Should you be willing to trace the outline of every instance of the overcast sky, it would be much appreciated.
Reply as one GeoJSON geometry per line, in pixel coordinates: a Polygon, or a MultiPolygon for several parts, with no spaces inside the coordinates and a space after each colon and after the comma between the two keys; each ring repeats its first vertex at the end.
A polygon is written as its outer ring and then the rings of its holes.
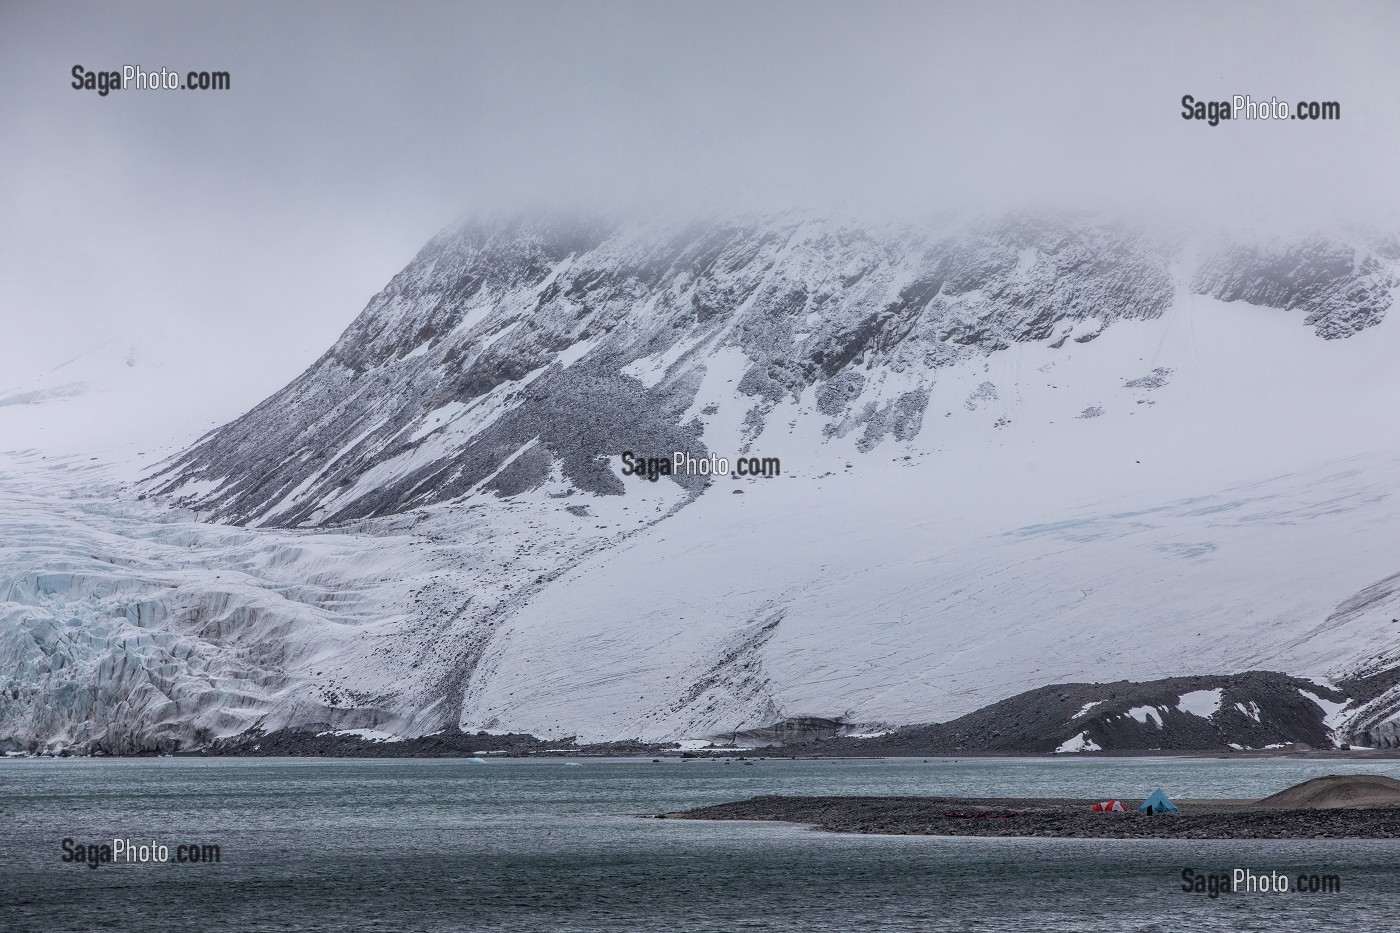
{"type": "Polygon", "coordinates": [[[1,1],[0,19],[0,314],[8,373],[0,376],[0,396],[77,352],[102,344],[189,381],[185,401],[206,419],[232,416],[290,379],[323,351],[379,287],[438,229],[466,213],[522,206],[624,205],[631,208],[796,205],[913,213],[945,206],[997,208],[1029,202],[1143,209],[1165,205],[1265,222],[1400,219],[1400,4],[1253,5],[777,3],[76,4],[1,1]],[[1340,101],[1341,122],[1205,126],[1180,118],[1185,93],[1212,100],[1235,95],[1340,101]],[[103,96],[70,88],[72,67],[230,71],[228,92],[129,91],[103,96]]]}

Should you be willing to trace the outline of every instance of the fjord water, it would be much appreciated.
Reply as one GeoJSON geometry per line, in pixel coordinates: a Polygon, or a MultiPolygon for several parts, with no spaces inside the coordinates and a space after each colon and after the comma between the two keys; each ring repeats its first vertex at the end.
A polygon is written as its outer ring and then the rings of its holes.
{"type": "Polygon", "coordinates": [[[1257,797],[1325,773],[1366,772],[1400,777],[1400,762],[1161,759],[973,759],[718,762],[694,760],[492,760],[144,759],[12,759],[0,761],[0,930],[513,931],[733,930],[1058,931],[1394,930],[1400,927],[1400,841],[1076,840],[858,836],[788,825],[641,819],[641,815],[764,794],[1008,795],[1140,798],[1159,785],[1178,797],[1257,797]],[[1196,895],[1181,891],[1181,871],[1222,872],[1233,868],[1340,875],[1341,894],[1196,895]],[[104,864],[95,869],[61,861],[65,836],[80,842],[216,843],[218,864],[104,864]]]}

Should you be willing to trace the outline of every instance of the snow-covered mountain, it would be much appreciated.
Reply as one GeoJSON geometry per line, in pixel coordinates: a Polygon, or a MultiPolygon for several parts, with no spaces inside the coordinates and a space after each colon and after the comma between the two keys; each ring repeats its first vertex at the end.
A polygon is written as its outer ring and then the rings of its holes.
{"type": "Polygon", "coordinates": [[[1019,216],[924,225],[868,226],[791,214],[726,223],[622,225],[560,217],[470,225],[434,238],[302,376],[241,418],[203,437],[137,487],[105,489],[86,464],[12,455],[0,480],[0,658],[17,672],[0,693],[0,739],[125,750],[289,725],[418,734],[452,726],[590,739],[707,737],[800,717],[883,724],[940,722],[1044,684],[1274,670],[1353,685],[1346,729],[1383,731],[1400,702],[1400,554],[1396,548],[1400,323],[1386,317],[1400,285],[1400,240],[1356,235],[1271,239],[1157,230],[1088,218],[1019,216]],[[623,455],[778,459],[777,477],[626,476],[623,455]]]}
{"type": "MultiPolygon", "coordinates": [[[[719,441],[727,452],[747,451],[771,429],[774,411],[789,404],[833,439],[854,438],[856,451],[870,451],[884,440],[909,441],[921,431],[933,387],[950,368],[1019,345],[1087,343],[1115,322],[1159,319],[1181,292],[1289,310],[1324,339],[1347,337],[1381,321],[1396,285],[1394,240],[1358,248],[1324,240],[1244,246],[1223,242],[1191,263],[1189,283],[1178,289],[1182,248],[1129,228],[1015,218],[948,231],[854,228],[792,216],[765,223],[615,230],[578,220],[477,226],[437,238],[379,294],[332,348],[298,379],[242,418],[202,439],[170,469],[162,494],[196,493],[190,500],[217,520],[288,526],[317,525],[395,513],[460,497],[485,483],[507,494],[541,487],[554,467],[578,493],[618,494],[624,485],[607,461],[625,450],[703,455],[719,441]]],[[[993,404],[1000,391],[990,381],[976,386],[963,406],[993,404]]],[[[1139,373],[1144,390],[1160,375],[1139,373]]]]}

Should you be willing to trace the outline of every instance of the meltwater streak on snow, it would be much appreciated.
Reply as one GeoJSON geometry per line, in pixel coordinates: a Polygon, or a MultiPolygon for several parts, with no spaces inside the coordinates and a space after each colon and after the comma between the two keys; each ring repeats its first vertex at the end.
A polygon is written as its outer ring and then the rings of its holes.
{"type": "Polygon", "coordinates": [[[486,240],[486,283],[448,240],[433,243],[308,374],[275,399],[185,454],[164,488],[203,512],[97,489],[76,462],[9,457],[0,471],[4,658],[24,673],[0,692],[0,721],[13,740],[126,749],[288,724],[418,735],[449,725],[585,738],[700,738],[802,714],[884,724],[946,719],[1030,687],[1069,680],[1141,679],[1268,667],[1311,676],[1397,662],[1395,588],[1376,587],[1400,570],[1392,546],[1400,456],[1392,414],[1400,397],[1400,321],[1380,321],[1382,273],[1351,280],[1352,260],[1297,295],[1275,293],[1248,260],[1204,284],[1099,230],[1060,237],[1016,226],[912,257],[841,228],[787,222],[756,231],[726,230],[650,250],[631,241],[486,240]],[[694,440],[713,452],[781,457],[782,477],[701,487],[621,478],[615,444],[668,446],[694,440]],[[209,525],[210,513],[227,519],[342,523],[300,530],[209,525]],[[924,259],[936,265],[940,291],[917,278],[924,259]],[[868,302],[903,301],[876,323],[868,302]],[[1274,299],[1292,310],[1205,297],[1274,299]]]}

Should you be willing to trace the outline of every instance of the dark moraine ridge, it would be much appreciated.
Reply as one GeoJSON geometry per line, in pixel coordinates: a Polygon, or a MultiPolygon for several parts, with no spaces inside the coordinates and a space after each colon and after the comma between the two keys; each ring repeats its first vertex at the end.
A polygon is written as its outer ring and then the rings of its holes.
{"type": "Polygon", "coordinates": [[[740,802],[721,804],[675,813],[658,814],[658,818],[701,820],[743,820],[806,823],[827,831],[871,834],[1088,838],[1304,839],[1309,838],[1375,839],[1400,838],[1400,806],[1317,809],[1278,809],[1244,801],[1178,801],[1180,814],[1098,813],[1089,810],[1094,801],[1050,798],[859,797],[813,797],[763,796],[740,802]]]}
{"type": "Polygon", "coordinates": [[[179,753],[188,756],[232,757],[419,758],[463,758],[484,755],[519,757],[536,756],[605,757],[651,756],[675,749],[674,743],[647,743],[627,740],[607,743],[577,744],[573,738],[547,740],[525,733],[489,734],[485,732],[469,733],[453,730],[393,741],[380,741],[351,734],[307,730],[285,729],[268,733],[253,731],[213,742],[209,746],[179,753]]]}
{"type": "Polygon", "coordinates": [[[1299,745],[1325,749],[1335,747],[1320,700],[1341,703],[1350,699],[1345,692],[1280,672],[1259,670],[1232,674],[1184,676],[1142,682],[1062,683],[1032,689],[981,708],[950,722],[902,726],[876,738],[858,739],[840,736],[811,743],[807,752],[830,756],[926,756],[988,754],[1049,754],[1078,737],[1092,749],[1112,752],[1211,751],[1225,752],[1299,745]],[[1179,706],[1181,696],[1199,691],[1219,691],[1218,709],[1209,715],[1197,715],[1179,706]]]}

